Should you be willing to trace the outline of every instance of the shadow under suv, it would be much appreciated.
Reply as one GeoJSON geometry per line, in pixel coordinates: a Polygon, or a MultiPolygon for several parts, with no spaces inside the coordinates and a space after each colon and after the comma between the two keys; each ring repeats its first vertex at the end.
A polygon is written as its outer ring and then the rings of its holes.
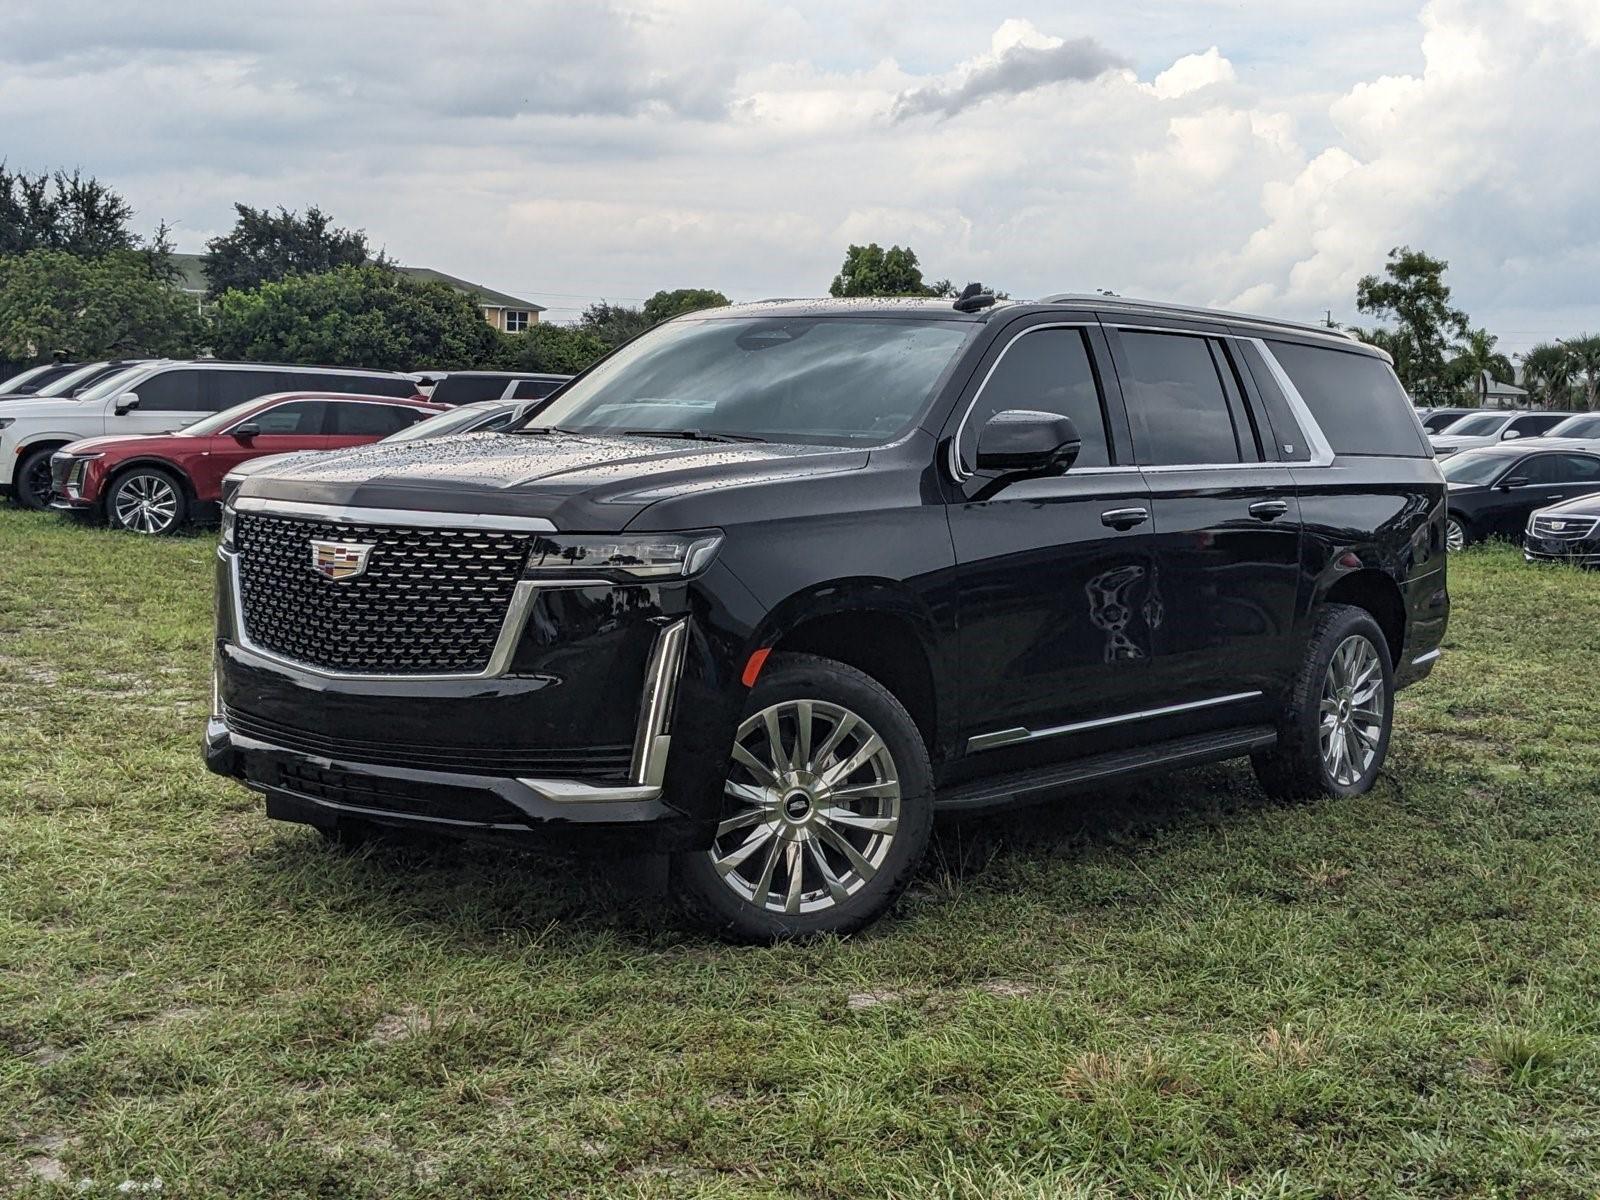
{"type": "Polygon", "coordinates": [[[1274,796],[1352,795],[1370,789],[1385,759],[1397,690],[1431,671],[1447,622],[1444,483],[1407,398],[1383,354],[1324,328],[1097,296],[1018,304],[901,300],[768,303],[701,312],[659,326],[595,365],[534,416],[507,431],[361,448],[253,471],[225,506],[208,764],[265,795],[267,812],[351,841],[386,825],[502,839],[618,841],[672,853],[671,879],[685,906],[725,935],[754,941],[857,929],[890,907],[924,854],[934,813],[1052,799],[1137,773],[1247,755],[1274,796]]]}

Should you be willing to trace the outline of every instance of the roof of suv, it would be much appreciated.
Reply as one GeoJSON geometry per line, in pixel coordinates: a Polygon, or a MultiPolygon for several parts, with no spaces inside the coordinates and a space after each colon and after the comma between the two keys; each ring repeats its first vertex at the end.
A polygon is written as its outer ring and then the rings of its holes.
{"type": "Polygon", "coordinates": [[[1351,332],[1325,325],[1165,302],[1099,294],[1060,293],[1034,301],[1001,301],[973,312],[958,311],[949,298],[891,297],[772,299],[695,312],[676,319],[802,315],[859,315],[863,313],[984,322],[999,313],[1014,313],[1020,310],[1064,310],[1140,314],[1156,317],[1175,317],[1226,325],[1243,325],[1338,340],[1383,357],[1381,349],[1362,342],[1351,332]]]}

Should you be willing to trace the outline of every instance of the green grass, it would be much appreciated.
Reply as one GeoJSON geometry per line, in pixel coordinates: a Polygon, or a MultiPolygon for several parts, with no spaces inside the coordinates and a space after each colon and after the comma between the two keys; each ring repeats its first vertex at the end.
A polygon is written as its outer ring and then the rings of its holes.
{"type": "Polygon", "coordinates": [[[0,512],[0,1193],[104,1195],[160,1177],[164,1196],[1444,1197],[1594,1197],[1600,1188],[1600,672],[1600,575],[1527,567],[1507,548],[1468,552],[1453,563],[1454,627],[1434,678],[1404,696],[1386,776],[1369,797],[1296,807],[1267,802],[1242,763],[1186,773],[1129,792],[941,830],[931,862],[893,918],[852,941],[760,950],[725,948],[681,925],[641,861],[562,861],[474,848],[339,855],[306,829],[266,822],[255,796],[202,770],[212,539],[150,542],[10,510],[0,512]]]}

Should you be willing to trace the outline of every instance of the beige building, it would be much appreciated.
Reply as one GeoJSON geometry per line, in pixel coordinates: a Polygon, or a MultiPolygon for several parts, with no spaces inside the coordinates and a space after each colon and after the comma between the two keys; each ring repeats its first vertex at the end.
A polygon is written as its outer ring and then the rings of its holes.
{"type": "MultiPolygon", "coordinates": [[[[544,306],[428,268],[399,266],[397,270],[422,281],[441,282],[470,297],[477,303],[489,324],[505,332],[516,333],[537,322],[544,306]]],[[[198,254],[172,254],[172,264],[178,274],[176,285],[185,293],[202,300],[207,290],[207,283],[203,268],[203,256],[198,254]]]]}

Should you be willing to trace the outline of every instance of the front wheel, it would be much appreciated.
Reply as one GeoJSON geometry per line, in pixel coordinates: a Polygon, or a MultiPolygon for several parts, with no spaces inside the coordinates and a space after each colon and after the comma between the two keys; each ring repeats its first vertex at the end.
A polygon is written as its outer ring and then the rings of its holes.
{"type": "Polygon", "coordinates": [[[1458,552],[1464,549],[1471,541],[1471,531],[1465,520],[1451,513],[1447,518],[1445,530],[1445,541],[1447,552],[1458,552]]]}
{"type": "Polygon", "coordinates": [[[15,498],[21,507],[32,510],[42,510],[49,507],[52,497],[51,459],[54,452],[53,447],[32,452],[24,457],[19,464],[16,476],[15,498]]]}
{"type": "Polygon", "coordinates": [[[156,468],[135,468],[115,480],[106,501],[107,519],[113,527],[147,535],[160,536],[173,534],[182,526],[187,514],[187,498],[182,484],[170,472],[156,468]]]}
{"type": "Polygon", "coordinates": [[[932,828],[932,781],[927,751],[915,723],[897,699],[876,680],[845,664],[809,655],[785,654],[773,656],[752,693],[727,763],[721,819],[710,849],[676,855],[670,868],[674,889],[688,913],[720,935],[737,941],[762,942],[855,932],[891,908],[923,858],[932,828]]]}
{"type": "Polygon", "coordinates": [[[1394,687],[1388,641],[1370,613],[1354,606],[1329,605],[1320,612],[1280,727],[1277,747],[1252,757],[1258,782],[1273,797],[1291,799],[1364,794],[1373,786],[1385,758],[1392,730],[1394,687]]]}

